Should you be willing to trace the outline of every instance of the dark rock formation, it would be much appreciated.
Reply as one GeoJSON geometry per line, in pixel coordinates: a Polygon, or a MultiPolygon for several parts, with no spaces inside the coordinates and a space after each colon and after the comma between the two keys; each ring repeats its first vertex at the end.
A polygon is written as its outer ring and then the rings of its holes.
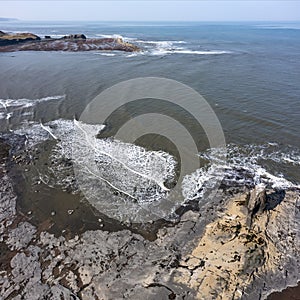
{"type": "Polygon", "coordinates": [[[74,52],[81,51],[110,50],[116,50],[130,52],[139,51],[140,49],[135,45],[125,42],[119,38],[87,39],[84,34],[77,34],[65,36],[59,39],[52,39],[51,36],[46,36],[43,40],[39,37],[35,35],[30,33],[10,34],[3,33],[3,35],[0,34],[0,52],[27,51],[70,51],[74,52]]]}
{"type": "Polygon", "coordinates": [[[63,39],[86,39],[86,36],[83,34],[73,34],[65,36],[64,35],[63,39]]]}
{"type": "Polygon", "coordinates": [[[257,185],[254,189],[250,194],[250,198],[248,204],[248,209],[247,226],[251,228],[252,222],[252,221],[255,215],[258,214],[258,215],[262,213],[266,206],[266,200],[267,196],[266,193],[265,186],[261,185],[257,185]]]}
{"type": "Polygon", "coordinates": [[[4,35],[6,34],[2,31],[0,31],[0,37],[4,35]]]}
{"type": "Polygon", "coordinates": [[[1,32],[4,35],[0,34],[0,46],[5,46],[14,45],[26,42],[33,41],[37,41],[42,39],[38,36],[31,33],[27,33],[9,34],[1,32]]]}

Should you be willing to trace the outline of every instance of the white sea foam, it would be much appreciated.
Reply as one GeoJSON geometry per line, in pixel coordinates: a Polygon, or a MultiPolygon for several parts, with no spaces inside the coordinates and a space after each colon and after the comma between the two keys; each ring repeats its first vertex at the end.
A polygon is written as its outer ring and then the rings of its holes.
{"type": "MultiPolygon", "coordinates": [[[[72,179],[68,178],[59,162],[66,160],[72,160],[80,174],[76,177],[81,179],[81,186],[90,196],[90,193],[98,197],[106,190],[107,196],[113,196],[114,191],[120,192],[123,196],[132,198],[142,203],[143,201],[150,202],[155,201],[165,195],[168,190],[163,183],[174,178],[174,170],[176,162],[172,156],[162,151],[147,151],[143,148],[134,145],[111,139],[97,139],[96,136],[104,127],[104,125],[91,125],[82,123],[77,121],[63,120],[57,120],[44,124],[37,123],[25,125],[14,133],[27,135],[27,146],[32,147],[49,139],[57,140],[57,143],[50,157],[52,170],[43,176],[41,173],[39,178],[51,186],[59,185],[63,185],[63,182],[72,182],[72,179]],[[88,188],[92,182],[96,185],[89,190],[88,188]],[[62,183],[57,183],[57,178],[61,178],[62,183]],[[65,175],[57,175],[58,170],[65,175]],[[80,177],[83,173],[84,177],[80,177]]],[[[65,169],[69,172],[69,166],[65,169]]]]}
{"type": "Polygon", "coordinates": [[[141,147],[119,141],[107,139],[106,140],[94,138],[99,130],[99,126],[94,129],[93,125],[89,125],[74,121],[75,125],[79,130],[78,143],[74,144],[76,149],[73,152],[77,151],[77,155],[75,155],[75,159],[83,160],[82,166],[90,166],[93,174],[97,173],[101,178],[105,178],[111,183],[120,187],[119,189],[129,194],[134,198],[140,198],[139,194],[142,190],[150,187],[156,184],[163,192],[168,191],[163,182],[173,176],[173,170],[170,166],[170,163],[175,163],[172,157],[166,153],[162,152],[148,151],[141,147]],[[86,147],[93,151],[92,159],[94,159],[96,163],[88,164],[91,159],[88,155],[83,155],[82,151],[90,152],[86,147]]]}
{"type": "Polygon", "coordinates": [[[202,51],[183,49],[174,49],[170,50],[164,49],[160,49],[152,51],[151,55],[158,55],[175,54],[179,54],[198,55],[218,55],[225,54],[229,54],[232,52],[226,51],[220,51],[216,50],[212,51],[202,51]]]}
{"type": "Polygon", "coordinates": [[[281,30],[285,29],[292,30],[300,30],[300,24],[278,24],[274,25],[268,24],[270,25],[254,25],[252,26],[260,28],[262,29],[281,30]]]}
{"type": "MultiPolygon", "coordinates": [[[[188,43],[180,40],[178,41],[174,41],[168,40],[169,41],[138,40],[134,41],[140,45],[143,50],[139,55],[144,54],[144,55],[159,56],[169,55],[173,54],[190,55],[213,55],[230,54],[230,51],[220,50],[198,50],[190,49],[184,45],[188,43]]],[[[131,56],[127,55],[127,57],[135,57],[131,56]]]]}
{"type": "Polygon", "coordinates": [[[233,53],[229,51],[221,51],[217,50],[209,51],[204,51],[190,50],[182,48],[171,49],[161,48],[153,48],[155,49],[141,51],[136,53],[126,54],[127,59],[128,58],[137,57],[145,55],[154,56],[162,56],[175,54],[188,55],[220,55],[233,53]]]}
{"type": "MultiPolygon", "coordinates": [[[[167,218],[170,207],[166,210],[163,204],[166,200],[169,192],[165,187],[165,183],[174,181],[176,162],[172,156],[162,151],[148,151],[142,147],[112,139],[99,139],[95,137],[103,129],[104,125],[92,125],[70,120],[61,119],[44,124],[30,123],[14,133],[27,135],[27,146],[32,147],[39,143],[49,140],[57,140],[49,158],[48,171],[40,171],[38,179],[52,187],[58,186],[65,190],[70,190],[76,194],[80,189],[96,208],[107,213],[112,217],[121,218],[120,214],[130,217],[138,210],[142,209],[149,210],[156,215],[167,218]]],[[[209,193],[219,188],[220,182],[222,188],[243,188],[247,186],[252,187],[258,184],[263,183],[271,188],[280,189],[300,188],[299,183],[294,180],[289,180],[284,171],[287,166],[296,167],[300,165],[300,150],[295,148],[287,148],[285,152],[275,143],[269,143],[264,145],[246,145],[242,146],[228,145],[227,150],[228,157],[225,163],[222,157],[223,149],[213,149],[199,154],[204,166],[185,176],[182,183],[183,203],[190,200],[196,200],[200,202],[208,198],[209,193]],[[276,163],[276,173],[273,167],[276,163]]]]}
{"type": "Polygon", "coordinates": [[[135,40],[137,43],[146,44],[162,46],[170,46],[176,44],[186,44],[186,42],[185,41],[181,41],[173,40],[175,41],[170,40],[166,41],[160,41],[144,40],[135,40]]]}
{"type": "Polygon", "coordinates": [[[129,37],[123,36],[119,34],[96,34],[96,37],[107,38],[113,38],[115,39],[120,38],[124,41],[130,42],[131,41],[136,41],[136,38],[129,37]]]}
{"type": "Polygon", "coordinates": [[[5,119],[8,120],[14,115],[12,114],[14,113],[10,112],[8,114],[7,112],[5,119]]]}
{"type": "Polygon", "coordinates": [[[23,106],[24,107],[29,107],[33,106],[37,103],[46,101],[55,100],[60,100],[66,97],[64,96],[66,95],[58,95],[54,96],[51,96],[35,99],[19,98],[21,99],[0,99],[0,103],[4,108],[13,107],[23,106]]]}
{"type": "Polygon", "coordinates": [[[116,54],[114,53],[110,53],[102,52],[104,53],[100,52],[95,52],[96,55],[98,55],[110,57],[116,56],[116,54]]]}
{"type": "Polygon", "coordinates": [[[198,169],[193,173],[185,176],[182,186],[183,195],[188,199],[200,199],[208,192],[212,189],[219,187],[215,185],[221,182],[223,186],[234,187],[254,186],[258,184],[263,183],[271,188],[278,189],[288,189],[293,188],[300,189],[299,182],[293,182],[285,178],[284,174],[278,173],[274,174],[267,166],[269,162],[276,162],[278,168],[281,164],[283,170],[287,165],[296,166],[300,165],[300,153],[299,149],[287,149],[287,151],[279,150],[277,143],[269,143],[264,145],[246,145],[242,147],[235,145],[228,145],[227,150],[228,158],[225,164],[219,158],[220,149],[211,149],[210,151],[200,154],[201,158],[209,162],[208,166],[198,169]]]}
{"type": "Polygon", "coordinates": [[[96,34],[96,36],[103,38],[123,38],[121,39],[125,38],[121,35],[117,34],[109,34],[111,35],[107,34],[96,34]]]}
{"type": "Polygon", "coordinates": [[[125,54],[125,57],[128,58],[140,57],[141,56],[149,55],[149,52],[145,51],[140,51],[138,52],[133,52],[129,54],[125,54]]]}
{"type": "Polygon", "coordinates": [[[32,114],[27,110],[33,107],[39,103],[48,101],[57,100],[63,100],[65,97],[65,95],[54,95],[56,96],[51,96],[35,99],[19,98],[21,99],[0,99],[0,119],[9,119],[14,116],[14,112],[23,110],[25,111],[21,114],[24,115],[28,115],[32,114]]]}

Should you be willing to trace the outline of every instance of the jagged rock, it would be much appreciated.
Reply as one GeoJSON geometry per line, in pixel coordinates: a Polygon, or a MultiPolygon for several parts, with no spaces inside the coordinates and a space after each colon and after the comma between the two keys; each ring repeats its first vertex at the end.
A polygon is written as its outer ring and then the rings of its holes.
{"type": "Polygon", "coordinates": [[[8,156],[9,151],[10,147],[9,146],[4,140],[0,138],[0,163],[5,160],[8,156]]]}
{"type": "Polygon", "coordinates": [[[17,228],[10,230],[10,231],[6,237],[6,243],[11,250],[19,250],[22,248],[26,248],[30,242],[33,238],[35,231],[36,233],[36,229],[34,226],[27,222],[21,222],[23,223],[19,223],[17,228]]]}
{"type": "Polygon", "coordinates": [[[250,197],[248,203],[248,209],[247,226],[251,228],[253,218],[256,214],[258,215],[262,213],[266,206],[266,198],[267,198],[265,185],[261,184],[256,186],[255,187],[252,191],[251,190],[250,197]]]}
{"type": "Polygon", "coordinates": [[[4,35],[6,34],[2,31],[0,31],[0,37],[4,35]]]}
{"type": "Polygon", "coordinates": [[[86,39],[86,36],[83,34],[73,34],[65,36],[64,35],[63,39],[86,39]]]}
{"type": "Polygon", "coordinates": [[[214,221],[206,226],[205,232],[192,252],[182,257],[178,268],[173,271],[174,281],[183,284],[196,291],[195,299],[266,299],[271,289],[277,289],[288,284],[297,285],[299,271],[300,265],[297,255],[300,249],[299,232],[300,227],[299,210],[295,209],[299,200],[299,193],[287,192],[282,202],[276,206],[276,210],[264,211],[266,200],[266,192],[263,186],[259,186],[251,192],[252,198],[249,202],[250,206],[250,212],[257,210],[260,214],[259,218],[253,218],[251,228],[247,226],[248,208],[243,205],[247,204],[247,194],[238,196],[229,201],[223,214],[214,221]]]}

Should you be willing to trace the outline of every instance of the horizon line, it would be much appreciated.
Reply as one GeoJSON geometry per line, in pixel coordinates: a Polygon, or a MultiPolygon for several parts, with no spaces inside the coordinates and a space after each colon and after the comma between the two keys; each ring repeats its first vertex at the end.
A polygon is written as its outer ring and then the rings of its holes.
{"type": "Polygon", "coordinates": [[[10,17],[0,17],[0,22],[6,22],[27,21],[38,21],[45,22],[49,21],[58,22],[74,22],[78,21],[83,22],[182,22],[180,23],[189,22],[300,22],[300,18],[299,20],[286,20],[282,19],[278,20],[274,19],[266,20],[253,19],[245,20],[196,20],[99,20],[71,19],[21,19],[10,17]],[[1,21],[1,19],[12,19],[7,21],[5,20],[1,21]]]}

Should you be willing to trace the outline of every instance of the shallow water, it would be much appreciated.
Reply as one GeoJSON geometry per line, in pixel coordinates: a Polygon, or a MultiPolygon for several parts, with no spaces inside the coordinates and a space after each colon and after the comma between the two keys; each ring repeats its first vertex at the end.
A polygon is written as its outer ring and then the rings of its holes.
{"type": "MultiPolygon", "coordinates": [[[[223,176],[228,176],[227,185],[252,185],[263,181],[271,187],[284,188],[298,187],[299,183],[299,131],[300,59],[300,32],[296,24],[271,24],[245,23],[241,24],[185,23],[180,24],[164,23],[85,23],[5,22],[1,29],[5,31],[28,31],[41,35],[59,36],[81,32],[90,37],[122,36],[126,41],[135,43],[143,49],[140,53],[100,52],[67,53],[57,52],[21,52],[0,54],[1,73],[0,84],[0,118],[1,132],[13,131],[28,136],[27,148],[41,142],[52,145],[43,153],[41,162],[37,159],[37,171],[45,177],[41,190],[49,202],[64,198],[60,191],[69,191],[64,176],[55,175],[52,180],[45,165],[66,156],[73,141],[68,133],[74,117],[78,119],[88,103],[102,91],[122,81],[139,77],[164,77],[176,80],[193,88],[205,98],[220,120],[227,144],[228,162],[216,162],[215,156],[206,152],[209,148],[206,134],[186,111],[178,107],[164,106],[162,101],[148,99],[121,108],[110,128],[113,132],[118,123],[135,117],[143,112],[156,112],[176,118],[195,138],[200,158],[201,169],[196,168],[186,176],[182,186],[184,196],[171,212],[166,213],[162,207],[157,213],[163,218],[168,218],[184,201],[204,197],[204,192],[223,176]],[[56,120],[59,129],[46,128],[39,125],[56,120]],[[62,136],[64,143],[55,140],[55,130],[62,136]]],[[[115,197],[137,197],[138,201],[153,199],[159,202],[164,193],[148,177],[156,178],[162,169],[155,170],[152,159],[147,156],[141,158],[141,167],[147,176],[131,172],[137,165],[125,172],[116,161],[116,155],[120,150],[110,148],[115,144],[107,141],[103,145],[115,162],[109,162],[106,156],[98,174],[106,183],[91,194],[95,198],[100,194],[105,203],[113,188],[119,194],[115,197]],[[108,183],[108,191],[104,192],[108,183]]],[[[172,185],[181,163],[176,147],[158,136],[146,136],[136,144],[146,147],[145,151],[162,150],[174,156],[175,162],[166,162],[161,166],[174,168],[159,179],[162,187],[164,181],[172,185]]],[[[133,153],[131,163],[139,157],[139,148],[125,145],[122,150],[127,158],[121,157],[122,164],[127,160],[129,153],[133,153]]],[[[188,113],[198,109],[197,102],[187,102],[188,113]]],[[[194,154],[187,145],[184,150],[191,165],[194,154]]],[[[185,139],[173,127],[179,143],[185,145],[185,139]]],[[[126,207],[121,214],[128,210],[128,220],[135,209],[126,207]]],[[[119,208],[115,207],[110,217],[117,218],[119,208]]],[[[25,194],[23,198],[27,204],[30,197],[25,194]]],[[[61,174],[59,163],[55,174],[61,174]]],[[[94,190],[89,185],[88,190],[94,190]]]]}

